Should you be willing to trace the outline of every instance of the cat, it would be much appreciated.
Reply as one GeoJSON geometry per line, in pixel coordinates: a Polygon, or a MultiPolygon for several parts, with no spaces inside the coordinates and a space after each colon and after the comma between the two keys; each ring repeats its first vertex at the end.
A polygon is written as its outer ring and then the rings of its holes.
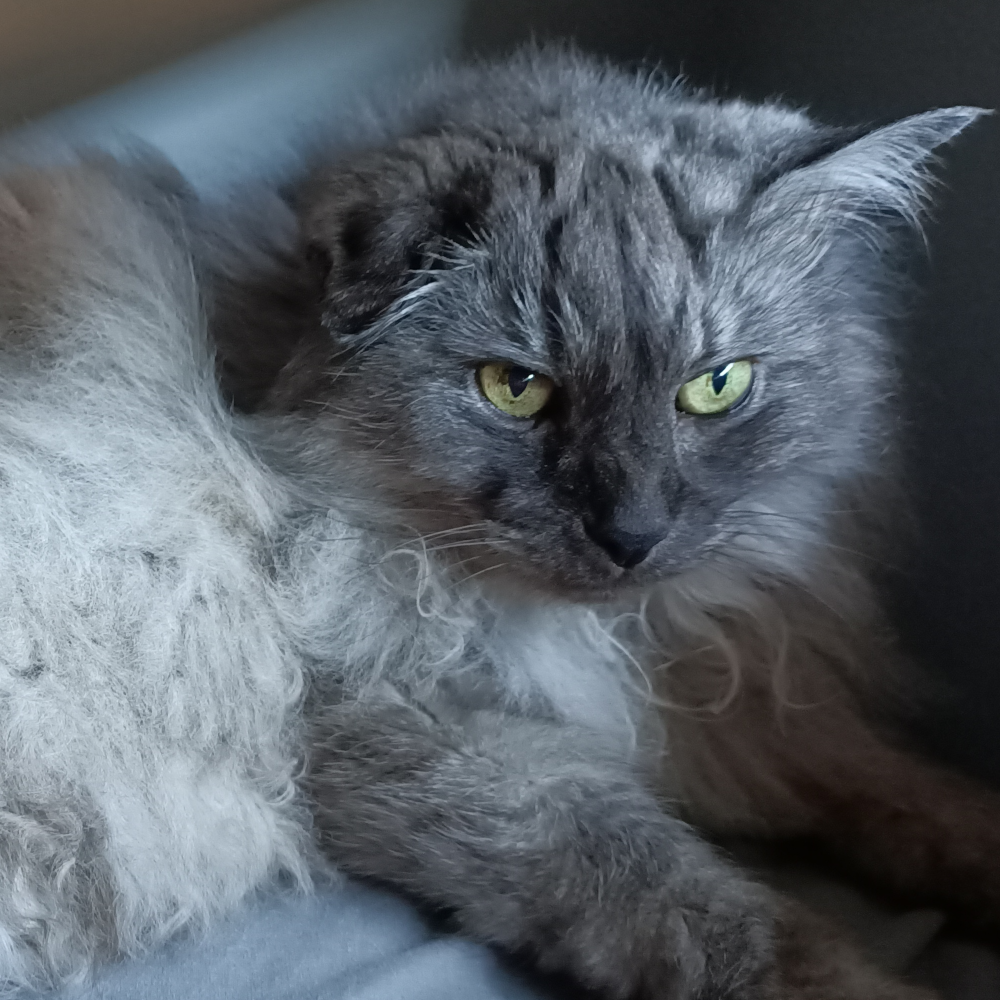
{"type": "Polygon", "coordinates": [[[140,953],[182,928],[200,927],[280,877],[304,888],[327,861],[447,913],[457,929],[611,997],[901,999],[929,994],[881,975],[832,929],[744,872],[698,832],[819,833],[893,885],[942,900],[995,928],[1000,892],[998,798],[895,748],[861,707],[894,659],[860,551],[872,552],[888,463],[893,365],[884,325],[905,286],[900,260],[924,204],[932,152],[976,119],[977,109],[946,108],[871,131],[821,127],[796,110],[715,99],[559,50],[525,52],[502,63],[439,70],[363,121],[364,141],[281,190],[248,193],[239,204],[205,205],[168,166],[148,156],[8,170],[0,183],[0,585],[3,589],[0,977],[13,988],[81,980],[95,961],[140,953]]]}

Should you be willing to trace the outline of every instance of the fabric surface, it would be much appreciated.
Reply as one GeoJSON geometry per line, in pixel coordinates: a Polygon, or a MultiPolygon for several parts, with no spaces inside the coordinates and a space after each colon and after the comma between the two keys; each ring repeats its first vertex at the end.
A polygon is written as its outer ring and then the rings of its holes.
{"type": "Polygon", "coordinates": [[[536,995],[501,968],[490,950],[456,938],[435,935],[414,909],[392,896],[352,884],[324,887],[312,897],[278,897],[262,901],[220,925],[202,939],[175,942],[143,961],[125,963],[100,970],[92,986],[59,993],[59,1000],[468,1000],[531,1000],[536,995]]]}
{"type": "MultiPolygon", "coordinates": [[[[196,941],[177,941],[143,961],[130,962],[101,969],[91,987],[64,991],[57,1000],[548,1000],[503,967],[488,949],[452,936],[436,934],[411,906],[393,896],[351,883],[323,887],[311,897],[275,897],[257,903],[196,941]]],[[[948,938],[943,915],[931,910],[899,911],[879,903],[852,887],[804,866],[780,864],[769,869],[768,880],[852,928],[872,958],[888,970],[938,988],[946,1000],[1000,1000],[1000,958],[983,947],[948,938]]]]}
{"type": "MultiPolygon", "coordinates": [[[[388,894],[348,882],[323,887],[313,896],[279,896],[256,903],[197,940],[177,941],[144,960],[103,968],[89,987],[67,990],[50,1000],[494,1000],[551,1000],[502,967],[490,950],[452,936],[436,934],[410,905],[388,894]]],[[[948,937],[944,915],[932,910],[898,910],[807,865],[768,862],[757,867],[769,882],[851,928],[871,957],[885,969],[938,989],[945,1000],[1000,1000],[1000,957],[984,947],[948,937]]]]}

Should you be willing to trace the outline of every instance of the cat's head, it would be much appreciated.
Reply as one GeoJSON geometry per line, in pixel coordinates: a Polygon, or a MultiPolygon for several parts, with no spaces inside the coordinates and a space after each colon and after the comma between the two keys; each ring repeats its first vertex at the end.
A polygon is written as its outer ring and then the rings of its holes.
{"type": "Polygon", "coordinates": [[[895,378],[882,327],[898,283],[898,237],[916,227],[932,151],[978,116],[966,107],[930,112],[875,131],[824,128],[788,108],[715,101],[570,57],[535,54],[504,65],[442,74],[413,98],[404,138],[320,170],[305,202],[303,225],[310,256],[323,272],[322,326],[306,336],[270,393],[271,407],[310,412],[400,517],[474,571],[491,568],[564,592],[611,595],[624,586],[643,586],[712,559],[759,566],[794,560],[821,531],[839,484],[877,464],[889,423],[885,405],[895,378]]]}

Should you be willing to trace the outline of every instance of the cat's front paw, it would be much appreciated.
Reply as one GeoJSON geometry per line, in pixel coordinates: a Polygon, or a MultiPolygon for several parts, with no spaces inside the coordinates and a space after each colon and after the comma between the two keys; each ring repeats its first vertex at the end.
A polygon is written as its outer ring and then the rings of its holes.
{"type": "Polygon", "coordinates": [[[661,961],[654,964],[638,995],[645,1000],[761,1000],[778,998],[771,898],[765,891],[740,880],[731,885],[718,887],[709,897],[668,910],[663,923],[664,938],[661,961]]]}
{"type": "Polygon", "coordinates": [[[777,986],[773,923],[773,901],[769,893],[733,872],[713,873],[701,877],[679,899],[676,891],[635,901],[630,912],[616,915],[605,910],[602,930],[583,949],[583,983],[616,1000],[778,1000],[781,994],[777,986]]]}

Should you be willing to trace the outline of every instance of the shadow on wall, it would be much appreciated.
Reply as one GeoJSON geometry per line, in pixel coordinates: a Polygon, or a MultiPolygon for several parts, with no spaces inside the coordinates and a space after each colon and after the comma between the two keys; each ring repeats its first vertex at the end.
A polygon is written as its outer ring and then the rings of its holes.
{"type": "MultiPolygon", "coordinates": [[[[1000,168],[1000,119],[987,120],[943,155],[945,184],[928,235],[932,253],[926,295],[900,333],[906,372],[901,394],[910,422],[908,440],[910,480],[923,531],[900,602],[900,623],[909,646],[934,671],[944,675],[958,692],[954,704],[939,707],[929,734],[937,749],[960,764],[1000,784],[1000,595],[1000,168]]],[[[638,0],[617,4],[598,0],[477,0],[464,33],[466,48],[480,52],[500,50],[526,38],[576,37],[582,47],[624,60],[650,60],[721,92],[757,98],[780,96],[834,123],[880,121],[935,107],[964,103],[1000,109],[1000,5],[994,0],[725,0],[638,0]]]]}

